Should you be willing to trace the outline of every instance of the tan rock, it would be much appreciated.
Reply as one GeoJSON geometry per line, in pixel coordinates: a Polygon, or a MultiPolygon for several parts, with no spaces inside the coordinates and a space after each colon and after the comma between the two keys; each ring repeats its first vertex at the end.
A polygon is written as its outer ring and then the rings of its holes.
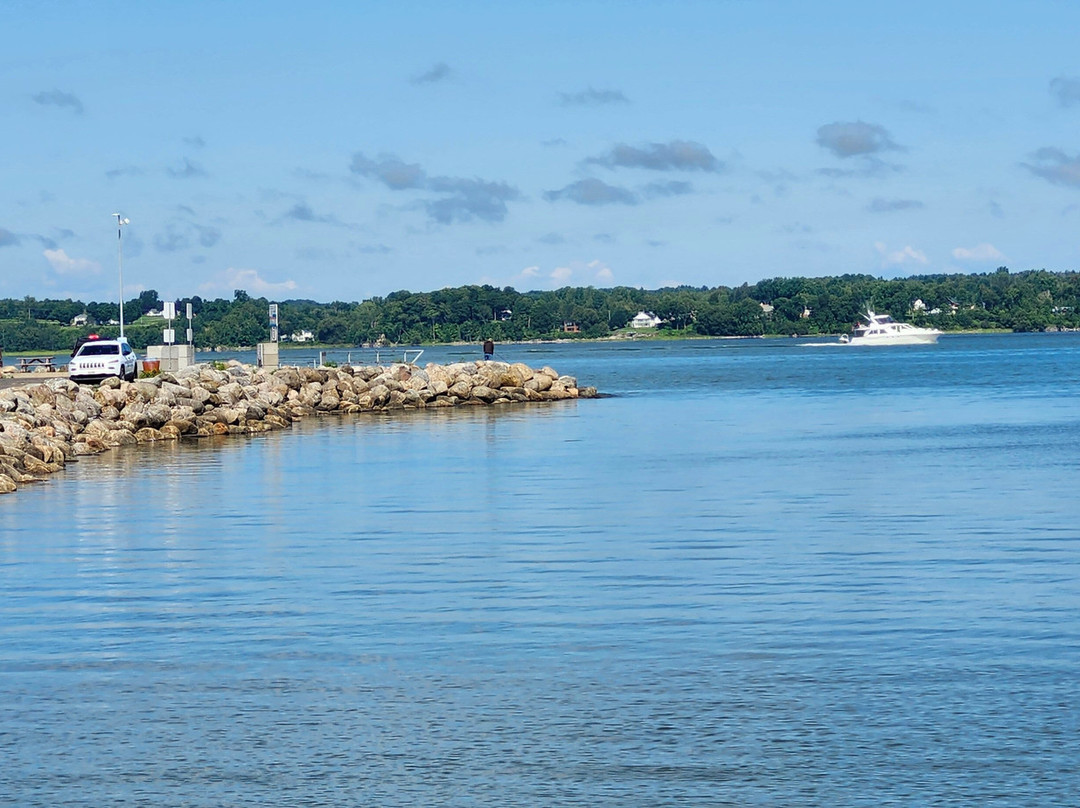
{"type": "Polygon", "coordinates": [[[484,402],[491,403],[500,397],[500,392],[484,385],[478,385],[472,388],[471,394],[473,398],[484,402]]]}
{"type": "Polygon", "coordinates": [[[156,442],[164,439],[164,436],[160,430],[150,427],[145,427],[135,432],[135,437],[138,443],[156,442]]]}

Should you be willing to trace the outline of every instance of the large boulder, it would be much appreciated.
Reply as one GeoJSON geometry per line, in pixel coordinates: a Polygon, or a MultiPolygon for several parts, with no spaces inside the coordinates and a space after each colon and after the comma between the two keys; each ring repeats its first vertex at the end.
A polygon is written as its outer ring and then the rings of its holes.
{"type": "Polygon", "coordinates": [[[471,391],[472,398],[488,403],[492,403],[500,397],[499,391],[487,386],[481,384],[473,387],[471,391]]]}

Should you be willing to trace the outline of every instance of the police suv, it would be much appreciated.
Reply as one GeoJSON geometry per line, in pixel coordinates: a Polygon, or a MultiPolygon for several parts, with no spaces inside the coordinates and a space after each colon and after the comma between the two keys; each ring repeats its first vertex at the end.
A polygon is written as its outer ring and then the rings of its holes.
{"type": "Polygon", "coordinates": [[[92,337],[80,346],[69,362],[69,379],[79,383],[95,383],[112,376],[131,381],[136,378],[137,359],[135,353],[125,338],[115,339],[96,339],[92,337]]]}

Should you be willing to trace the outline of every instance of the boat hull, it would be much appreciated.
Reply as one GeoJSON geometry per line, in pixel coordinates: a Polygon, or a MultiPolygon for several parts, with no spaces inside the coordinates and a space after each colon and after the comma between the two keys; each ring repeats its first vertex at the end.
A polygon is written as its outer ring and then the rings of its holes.
{"type": "Polygon", "coordinates": [[[854,346],[878,346],[932,344],[937,342],[940,332],[928,332],[915,334],[910,333],[876,336],[852,337],[847,344],[854,346]]]}

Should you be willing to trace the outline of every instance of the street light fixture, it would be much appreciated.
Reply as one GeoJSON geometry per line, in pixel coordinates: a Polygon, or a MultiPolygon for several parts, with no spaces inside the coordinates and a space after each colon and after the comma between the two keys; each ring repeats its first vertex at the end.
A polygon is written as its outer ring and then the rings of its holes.
{"type": "Polygon", "coordinates": [[[118,232],[118,257],[119,279],[119,315],[120,339],[124,339],[123,284],[122,257],[122,227],[130,223],[130,219],[122,217],[121,213],[113,213],[117,220],[118,232]]]}

